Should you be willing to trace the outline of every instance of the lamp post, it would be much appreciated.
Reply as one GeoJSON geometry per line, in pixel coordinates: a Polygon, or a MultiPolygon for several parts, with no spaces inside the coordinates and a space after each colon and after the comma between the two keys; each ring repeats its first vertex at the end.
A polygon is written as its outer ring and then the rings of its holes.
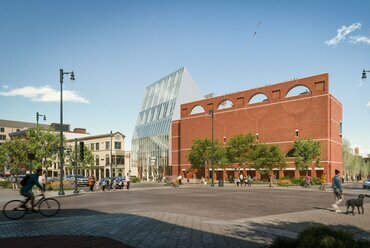
{"type": "Polygon", "coordinates": [[[212,173],[211,178],[211,187],[214,187],[214,111],[213,109],[209,111],[209,115],[211,115],[212,121],[212,139],[211,156],[212,157],[211,160],[212,173]]]}
{"type": "Polygon", "coordinates": [[[66,75],[70,74],[70,80],[75,80],[74,76],[74,72],[64,72],[63,69],[60,69],[60,182],[59,195],[65,195],[63,186],[64,168],[63,169],[64,163],[64,156],[63,137],[63,83],[64,75],[66,75]]]}
{"type": "Polygon", "coordinates": [[[366,72],[370,72],[370,70],[363,70],[362,75],[362,80],[365,80],[367,78],[366,73],[366,72]]]}
{"type": "Polygon", "coordinates": [[[113,148],[112,139],[113,134],[111,130],[110,132],[110,162],[109,160],[110,164],[109,162],[110,166],[110,177],[114,176],[113,175],[112,168],[112,146],[113,148]]]}
{"type": "Polygon", "coordinates": [[[38,126],[39,121],[39,117],[41,117],[42,116],[44,121],[46,121],[46,115],[39,114],[39,112],[36,113],[36,118],[37,124],[38,126]]]}

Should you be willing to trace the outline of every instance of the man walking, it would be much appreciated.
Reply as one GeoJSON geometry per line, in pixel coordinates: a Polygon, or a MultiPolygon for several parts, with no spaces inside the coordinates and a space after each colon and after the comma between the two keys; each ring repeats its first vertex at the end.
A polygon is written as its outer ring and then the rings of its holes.
{"type": "Polygon", "coordinates": [[[332,183],[334,192],[335,200],[335,204],[332,205],[332,206],[335,210],[335,212],[340,213],[341,211],[338,205],[343,201],[342,184],[342,180],[339,174],[340,174],[340,171],[336,169],[335,171],[335,175],[333,178],[332,183]]]}

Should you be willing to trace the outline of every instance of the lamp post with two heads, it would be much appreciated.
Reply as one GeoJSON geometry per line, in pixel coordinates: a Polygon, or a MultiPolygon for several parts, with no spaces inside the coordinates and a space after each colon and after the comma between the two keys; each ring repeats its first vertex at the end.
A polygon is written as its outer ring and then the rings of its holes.
{"type": "Polygon", "coordinates": [[[63,181],[64,175],[64,156],[63,137],[63,83],[64,75],[70,75],[70,80],[75,80],[74,74],[73,70],[72,72],[64,72],[63,69],[60,69],[60,182],[59,195],[64,195],[63,181]]]}
{"type": "Polygon", "coordinates": [[[40,115],[38,111],[36,114],[36,116],[37,126],[39,123],[39,117],[43,117],[43,120],[46,121],[46,115],[41,114],[40,115]]]}
{"type": "Polygon", "coordinates": [[[213,109],[209,111],[209,115],[211,115],[212,121],[212,139],[211,156],[211,164],[212,170],[211,174],[212,172],[211,179],[211,187],[214,187],[214,111],[213,109]]]}
{"type": "Polygon", "coordinates": [[[363,70],[362,75],[362,80],[365,80],[367,78],[366,73],[369,72],[370,72],[370,70],[363,70]]]}

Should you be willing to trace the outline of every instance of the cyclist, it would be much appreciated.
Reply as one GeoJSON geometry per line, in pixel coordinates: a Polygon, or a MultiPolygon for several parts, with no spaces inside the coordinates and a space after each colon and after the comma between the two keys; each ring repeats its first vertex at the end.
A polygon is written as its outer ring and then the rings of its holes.
{"type": "Polygon", "coordinates": [[[38,181],[38,177],[42,175],[42,169],[38,168],[40,169],[37,169],[35,174],[30,175],[25,185],[21,187],[20,194],[23,196],[27,197],[27,199],[23,206],[22,207],[26,208],[26,203],[31,200],[31,211],[35,212],[34,207],[34,196],[32,190],[33,186],[35,185],[43,192],[44,190],[42,186],[38,181]]]}

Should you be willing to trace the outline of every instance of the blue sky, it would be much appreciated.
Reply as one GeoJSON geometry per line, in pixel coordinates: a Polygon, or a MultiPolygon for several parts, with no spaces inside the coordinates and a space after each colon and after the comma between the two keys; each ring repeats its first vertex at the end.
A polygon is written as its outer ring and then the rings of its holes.
{"type": "Polygon", "coordinates": [[[158,80],[181,67],[186,67],[205,95],[211,92],[219,95],[322,73],[330,73],[330,92],[343,103],[343,133],[353,146],[360,146],[362,153],[370,153],[370,72],[366,81],[361,80],[362,69],[370,70],[370,1],[216,1],[96,1],[0,0],[0,115],[1,119],[35,122],[36,111],[47,116],[47,123],[59,123],[59,68],[75,72],[76,81],[72,82],[66,77],[64,81],[64,123],[70,123],[72,128],[79,127],[85,128],[92,134],[98,134],[119,131],[127,136],[126,148],[130,148],[130,142],[146,86],[158,80]]]}

